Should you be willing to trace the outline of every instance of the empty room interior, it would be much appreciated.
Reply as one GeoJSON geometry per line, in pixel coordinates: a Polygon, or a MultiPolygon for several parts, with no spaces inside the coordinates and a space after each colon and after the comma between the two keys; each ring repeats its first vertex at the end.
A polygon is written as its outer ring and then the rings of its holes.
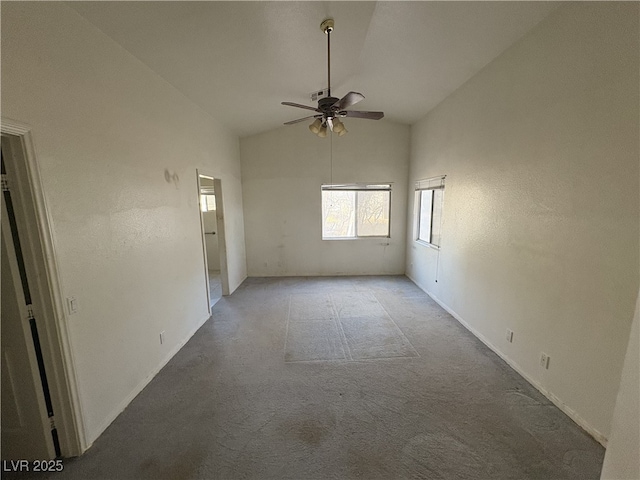
{"type": "Polygon", "coordinates": [[[2,447],[2,478],[135,479],[640,479],[639,413],[640,159],[640,4],[636,2],[419,2],[392,1],[8,2],[1,4],[2,256],[2,447]]]}

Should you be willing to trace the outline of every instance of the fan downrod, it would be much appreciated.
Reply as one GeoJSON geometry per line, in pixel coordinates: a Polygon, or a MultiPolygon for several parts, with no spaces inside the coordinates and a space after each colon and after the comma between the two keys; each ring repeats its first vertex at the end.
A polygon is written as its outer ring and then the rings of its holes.
{"type": "Polygon", "coordinates": [[[327,36],[327,86],[328,96],[331,97],[331,68],[330,41],[331,33],[334,28],[334,20],[331,18],[327,18],[321,23],[320,28],[327,36]]]}

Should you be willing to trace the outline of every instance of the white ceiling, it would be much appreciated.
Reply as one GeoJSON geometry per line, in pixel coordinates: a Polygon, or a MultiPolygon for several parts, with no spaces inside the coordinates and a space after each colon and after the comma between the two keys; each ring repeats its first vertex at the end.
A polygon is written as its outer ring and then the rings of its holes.
{"type": "Polygon", "coordinates": [[[355,109],[384,111],[387,119],[409,124],[416,121],[517,40],[560,4],[555,2],[431,2],[399,1],[377,2],[346,1],[326,2],[217,2],[69,2],[70,6],[210,114],[242,137],[274,128],[286,121],[306,116],[306,111],[280,105],[281,100],[313,105],[309,93],[327,86],[326,36],[318,26],[327,17],[335,18],[335,30],[331,36],[332,94],[339,97],[351,90],[363,93],[366,97],[355,109]]]}

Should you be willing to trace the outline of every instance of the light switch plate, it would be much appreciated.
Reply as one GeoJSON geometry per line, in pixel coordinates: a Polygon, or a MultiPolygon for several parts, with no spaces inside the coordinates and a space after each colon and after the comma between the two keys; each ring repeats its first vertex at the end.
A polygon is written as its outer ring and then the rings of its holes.
{"type": "Polygon", "coordinates": [[[76,313],[78,309],[78,305],[77,300],[76,298],[72,296],[73,297],[67,297],[67,302],[68,314],[71,315],[76,313]]]}
{"type": "Polygon", "coordinates": [[[506,332],[506,338],[507,342],[512,343],[513,341],[513,331],[509,329],[507,329],[506,332]]]}
{"type": "Polygon", "coordinates": [[[550,360],[550,356],[543,352],[541,352],[540,359],[540,366],[545,369],[549,369],[550,360]]]}

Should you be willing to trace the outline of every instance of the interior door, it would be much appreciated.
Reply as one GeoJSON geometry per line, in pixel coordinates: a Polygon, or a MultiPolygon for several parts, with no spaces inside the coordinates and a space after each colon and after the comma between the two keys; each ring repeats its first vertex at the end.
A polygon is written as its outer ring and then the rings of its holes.
{"type": "MultiPolygon", "coordinates": [[[[54,458],[55,453],[41,381],[39,373],[29,319],[30,315],[25,298],[25,291],[18,261],[20,247],[16,249],[5,196],[2,201],[0,234],[1,244],[0,340],[1,386],[1,451],[3,460],[29,460],[54,458]]],[[[3,190],[4,192],[6,174],[3,170],[3,190]]]]}

